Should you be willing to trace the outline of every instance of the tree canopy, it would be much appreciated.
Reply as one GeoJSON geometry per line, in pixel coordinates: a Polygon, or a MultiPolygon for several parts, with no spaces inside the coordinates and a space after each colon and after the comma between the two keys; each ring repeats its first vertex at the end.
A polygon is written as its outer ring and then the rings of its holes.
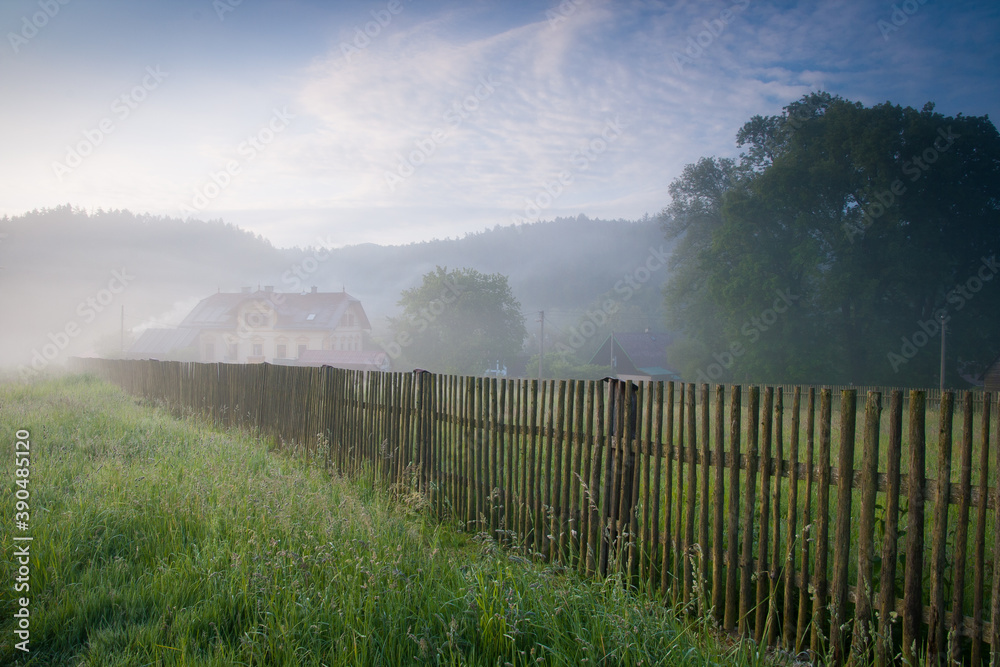
{"type": "Polygon", "coordinates": [[[782,115],[751,118],[737,134],[737,144],[745,149],[739,159],[702,158],[670,185],[671,204],[660,214],[666,236],[676,241],[665,299],[671,324],[688,336],[673,352],[688,379],[935,386],[938,380],[940,319],[947,320],[949,386],[966,386],[960,374],[978,371],[1000,352],[1000,282],[996,257],[1000,249],[1000,135],[987,117],[943,116],[929,103],[920,110],[886,103],[869,107],[824,93],[810,94],[784,108],[782,115]]]}
{"type": "Polygon", "coordinates": [[[424,275],[421,285],[403,291],[398,303],[403,309],[403,314],[390,320],[393,339],[390,352],[395,351],[405,364],[438,372],[470,374],[479,375],[498,362],[502,365],[511,362],[520,351],[526,335],[525,323],[519,302],[513,295],[505,275],[499,274],[484,274],[469,268],[448,271],[446,267],[439,267],[424,275]]]}

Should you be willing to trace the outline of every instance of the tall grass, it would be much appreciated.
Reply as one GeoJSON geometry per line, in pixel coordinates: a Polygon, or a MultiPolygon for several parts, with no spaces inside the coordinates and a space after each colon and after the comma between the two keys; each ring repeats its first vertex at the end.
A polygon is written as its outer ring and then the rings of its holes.
{"type": "MultiPolygon", "coordinates": [[[[7,558],[0,614],[0,663],[32,665],[529,665],[661,665],[757,664],[752,647],[725,648],[708,625],[680,623],[665,606],[633,592],[616,579],[591,582],[563,569],[536,565],[500,549],[488,538],[471,536],[432,521],[419,495],[373,487],[368,475],[351,481],[333,477],[307,457],[281,456],[245,433],[222,433],[194,420],[177,420],[90,377],[0,385],[0,432],[11,451],[0,457],[0,474],[9,499],[14,488],[13,439],[18,428],[31,431],[31,652],[13,648],[15,564],[7,558]]],[[[5,554],[13,552],[14,512],[11,502],[0,515],[5,554]]]]}

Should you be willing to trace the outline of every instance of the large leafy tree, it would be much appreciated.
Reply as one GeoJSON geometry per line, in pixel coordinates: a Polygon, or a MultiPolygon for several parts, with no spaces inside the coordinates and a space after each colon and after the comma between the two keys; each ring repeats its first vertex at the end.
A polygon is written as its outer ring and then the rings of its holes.
{"type": "MultiPolygon", "coordinates": [[[[671,187],[673,202],[662,214],[667,234],[679,237],[666,299],[674,323],[688,333],[689,375],[694,368],[726,367],[722,379],[935,385],[938,362],[936,317],[949,317],[949,366],[955,370],[960,362],[988,362],[1000,349],[1000,276],[990,258],[1000,252],[1000,135],[987,117],[942,116],[929,103],[921,110],[886,103],[869,107],[818,92],[789,105],[780,116],[752,118],[737,134],[737,143],[746,149],[739,161],[705,160],[690,166],[671,187]],[[730,354],[733,343],[741,353],[730,354]]],[[[961,382],[956,371],[948,380],[953,387],[961,382]]]]}
{"type": "Polygon", "coordinates": [[[450,270],[440,266],[424,275],[420,285],[402,292],[399,304],[404,310],[400,316],[389,319],[394,341],[388,346],[397,351],[405,364],[438,372],[480,374],[498,361],[502,364],[510,363],[521,350],[526,335],[525,322],[520,305],[510,289],[506,276],[499,274],[484,274],[469,268],[450,270]]]}

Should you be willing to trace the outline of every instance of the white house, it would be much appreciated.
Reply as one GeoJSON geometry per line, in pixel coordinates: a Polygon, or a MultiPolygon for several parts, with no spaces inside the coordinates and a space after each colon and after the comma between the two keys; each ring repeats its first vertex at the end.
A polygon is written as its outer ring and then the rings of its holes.
{"type": "Polygon", "coordinates": [[[280,293],[266,286],[255,291],[247,287],[238,293],[216,293],[200,301],[180,324],[178,330],[190,333],[184,338],[195,341],[197,360],[204,362],[299,364],[316,365],[318,360],[329,365],[372,370],[386,370],[389,363],[383,352],[363,350],[365,334],[372,330],[360,301],[345,292],[319,292],[316,286],[306,293],[280,293]]]}

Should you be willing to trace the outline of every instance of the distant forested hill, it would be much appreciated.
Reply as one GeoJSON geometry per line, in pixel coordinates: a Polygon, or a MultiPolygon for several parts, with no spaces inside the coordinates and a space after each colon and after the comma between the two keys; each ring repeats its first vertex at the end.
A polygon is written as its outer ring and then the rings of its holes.
{"type": "MultiPolygon", "coordinates": [[[[237,291],[242,286],[273,285],[278,292],[317,286],[324,291],[345,289],[362,300],[377,333],[384,328],[386,317],[396,314],[400,292],[419,283],[422,275],[438,265],[507,275],[533,331],[538,310],[546,310],[547,326],[567,328],[608,295],[623,299],[623,278],[634,276],[666,243],[654,219],[606,221],[577,217],[514,227],[500,227],[458,238],[395,246],[367,244],[338,248],[318,255],[313,249],[276,248],[265,239],[224,221],[187,221],[114,210],[89,213],[66,206],[0,219],[0,307],[5,323],[0,329],[0,364],[23,363],[34,351],[63,340],[59,333],[76,324],[80,330],[60,356],[116,348],[124,305],[126,329],[153,323],[175,324],[198,300],[216,291],[237,291]]],[[[635,327],[655,326],[662,321],[659,290],[667,271],[659,268],[626,299],[635,327]]],[[[329,236],[336,238],[336,222],[331,222],[329,236]]]]}

